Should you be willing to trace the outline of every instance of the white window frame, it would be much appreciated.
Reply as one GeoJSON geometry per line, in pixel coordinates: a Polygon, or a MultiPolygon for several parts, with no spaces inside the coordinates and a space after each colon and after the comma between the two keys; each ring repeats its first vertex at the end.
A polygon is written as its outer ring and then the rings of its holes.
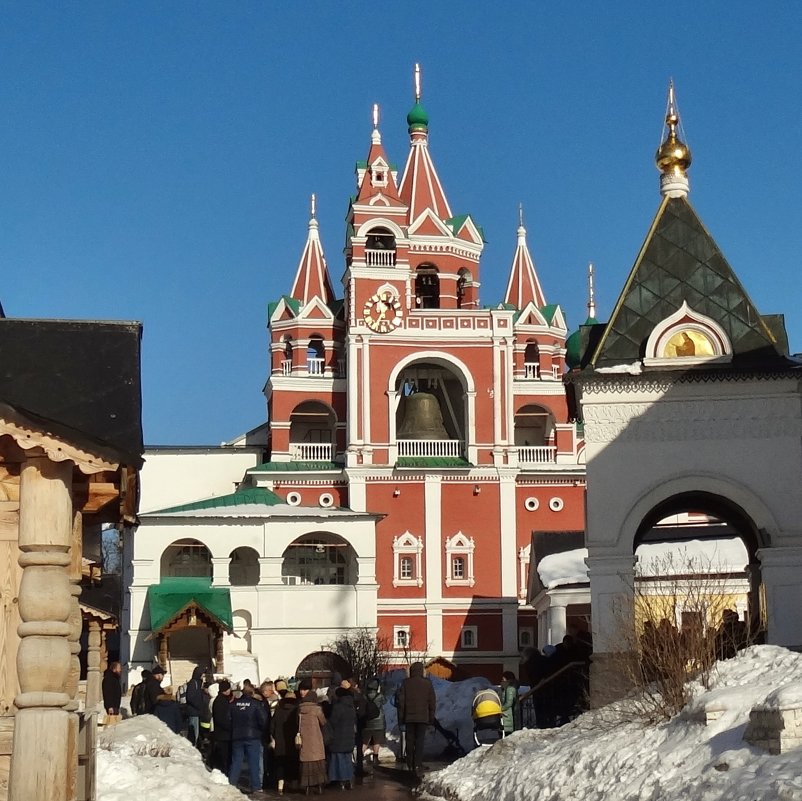
{"type": "Polygon", "coordinates": [[[469,626],[463,626],[460,635],[460,647],[463,649],[478,649],[478,627],[474,625],[469,626]],[[466,634],[469,635],[472,640],[470,644],[466,642],[466,634]]]}
{"type": "Polygon", "coordinates": [[[415,586],[419,587],[423,586],[422,565],[422,554],[424,543],[422,537],[416,537],[408,531],[401,535],[393,538],[394,569],[393,586],[415,586]],[[402,578],[400,569],[402,557],[411,557],[413,561],[413,575],[409,578],[402,578]]]}
{"type": "Polygon", "coordinates": [[[474,560],[475,543],[473,537],[467,537],[460,531],[452,537],[446,539],[445,545],[446,549],[446,577],[445,582],[446,586],[468,586],[472,587],[475,585],[474,560]],[[453,574],[453,557],[463,557],[465,562],[465,570],[462,578],[456,578],[453,574]]]}
{"type": "Polygon", "coordinates": [[[409,650],[411,641],[411,631],[409,625],[395,625],[393,628],[393,649],[404,649],[409,650]]]}

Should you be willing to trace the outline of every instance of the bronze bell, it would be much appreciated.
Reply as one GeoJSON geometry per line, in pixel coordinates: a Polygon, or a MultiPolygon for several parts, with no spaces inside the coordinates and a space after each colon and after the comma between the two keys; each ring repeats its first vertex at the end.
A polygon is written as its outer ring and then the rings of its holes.
{"type": "Polygon", "coordinates": [[[444,426],[442,414],[438,400],[434,395],[424,392],[418,392],[405,397],[404,416],[398,429],[397,436],[404,439],[422,439],[433,440],[450,438],[444,426]]]}

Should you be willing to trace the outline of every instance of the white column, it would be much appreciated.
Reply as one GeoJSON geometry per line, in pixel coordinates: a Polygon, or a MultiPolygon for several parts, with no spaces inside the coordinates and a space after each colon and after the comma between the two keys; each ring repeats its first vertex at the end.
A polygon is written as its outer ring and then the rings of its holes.
{"type": "Polygon", "coordinates": [[[212,581],[212,586],[229,586],[229,573],[230,557],[212,557],[211,561],[213,570],[212,581]]]}
{"type": "Polygon", "coordinates": [[[634,625],[634,620],[629,620],[634,583],[634,554],[620,554],[618,555],[590,556],[586,559],[591,591],[591,598],[593,641],[594,654],[615,653],[621,650],[621,644],[633,641],[631,637],[620,632],[622,625],[634,625]]]}
{"type": "Polygon", "coordinates": [[[373,443],[373,438],[371,424],[370,404],[372,391],[371,382],[369,337],[362,347],[362,365],[360,386],[361,396],[362,426],[362,441],[366,443],[373,443]]]}
{"type": "Polygon", "coordinates": [[[802,573],[802,547],[780,547],[761,548],[757,553],[761,566],[761,575],[765,590],[768,624],[767,643],[795,648],[802,648],[802,585],[799,580],[802,573]]]}
{"type": "Polygon", "coordinates": [[[442,614],[439,604],[442,600],[443,577],[442,572],[443,549],[441,517],[442,513],[441,494],[441,475],[427,474],[425,478],[424,491],[424,510],[425,516],[424,553],[426,570],[427,635],[429,649],[434,655],[443,651],[442,614]],[[436,609],[431,608],[431,604],[436,605],[436,609]]]}
{"type": "Polygon", "coordinates": [[[546,614],[546,640],[548,644],[555,645],[561,643],[567,632],[566,604],[555,603],[552,598],[551,604],[548,608],[546,614]]]}
{"type": "Polygon", "coordinates": [[[500,444],[502,437],[502,404],[503,396],[501,378],[501,355],[502,341],[494,337],[493,342],[492,360],[493,380],[493,443],[494,447],[500,444]]]}

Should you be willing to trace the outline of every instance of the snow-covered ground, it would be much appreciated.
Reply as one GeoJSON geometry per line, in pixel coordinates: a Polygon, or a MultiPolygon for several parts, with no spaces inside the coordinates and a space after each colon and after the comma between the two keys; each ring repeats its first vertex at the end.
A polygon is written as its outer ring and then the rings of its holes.
{"type": "Polygon", "coordinates": [[[100,732],[98,740],[97,763],[97,801],[129,801],[149,798],[161,801],[243,801],[245,796],[229,784],[227,778],[218,771],[209,772],[203,764],[199,753],[186,738],[177,736],[153,715],[143,715],[123,721],[100,732]]]}
{"type": "Polygon", "coordinates": [[[491,748],[478,749],[443,770],[425,777],[423,788],[425,796],[456,801],[686,801],[802,801],[802,749],[774,757],[742,742],[751,706],[766,699],[802,697],[802,655],[775,646],[756,646],[718,665],[712,690],[697,689],[689,709],[665,724],[649,726],[616,718],[610,708],[587,713],[569,725],[557,730],[529,730],[516,733],[491,748]],[[708,726],[694,720],[694,714],[712,702],[726,710],[722,717],[708,726]]]}

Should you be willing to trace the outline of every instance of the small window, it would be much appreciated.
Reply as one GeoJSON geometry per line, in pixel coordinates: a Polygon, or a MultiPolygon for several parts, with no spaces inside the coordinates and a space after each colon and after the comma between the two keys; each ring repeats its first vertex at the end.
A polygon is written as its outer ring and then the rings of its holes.
{"type": "Polygon", "coordinates": [[[475,545],[473,537],[468,537],[459,532],[457,534],[446,539],[446,573],[445,582],[446,586],[474,586],[475,582],[474,571],[474,557],[475,545]]]}
{"type": "Polygon", "coordinates": [[[519,648],[525,648],[532,647],[534,642],[534,628],[529,627],[519,629],[519,648]]]}
{"type": "Polygon", "coordinates": [[[409,580],[414,579],[414,565],[412,557],[401,557],[399,573],[402,580],[409,580]]]}
{"type": "Polygon", "coordinates": [[[461,647],[466,649],[471,648],[478,648],[478,630],[476,626],[464,626],[461,631],[461,647]]]}
{"type": "Polygon", "coordinates": [[[465,578],[465,561],[464,557],[458,556],[453,558],[452,565],[452,578],[456,580],[461,580],[465,578]]]}
{"type": "Polygon", "coordinates": [[[410,626],[394,626],[393,635],[394,647],[398,649],[404,649],[408,648],[411,640],[410,633],[410,626]]]}

